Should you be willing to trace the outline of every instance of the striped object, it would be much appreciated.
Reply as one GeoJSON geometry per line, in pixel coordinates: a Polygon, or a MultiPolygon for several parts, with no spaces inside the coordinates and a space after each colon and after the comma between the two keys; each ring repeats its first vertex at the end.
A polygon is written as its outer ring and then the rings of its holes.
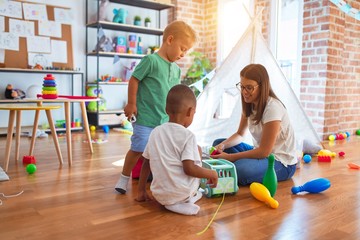
{"type": "Polygon", "coordinates": [[[54,99],[58,98],[57,90],[54,76],[51,75],[53,74],[47,74],[44,78],[42,92],[42,98],[47,99],[54,99]]]}

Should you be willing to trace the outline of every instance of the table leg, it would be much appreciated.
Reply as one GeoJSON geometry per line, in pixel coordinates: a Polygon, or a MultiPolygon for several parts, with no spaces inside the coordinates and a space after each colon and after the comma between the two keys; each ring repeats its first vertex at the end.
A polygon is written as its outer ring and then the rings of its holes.
{"type": "Polygon", "coordinates": [[[33,154],[33,152],[35,144],[37,128],[39,120],[40,110],[36,110],[35,113],[34,122],[32,131],[32,135],[30,147],[29,156],[32,156],[33,154]]]}
{"type": "Polygon", "coordinates": [[[17,110],[16,113],[16,132],[15,137],[16,141],[16,145],[15,145],[16,147],[15,158],[17,162],[19,159],[20,140],[21,130],[21,110],[17,110]]]}
{"type": "Polygon", "coordinates": [[[68,156],[68,163],[70,167],[72,164],[72,144],[71,127],[70,110],[70,102],[66,102],[64,103],[65,113],[66,131],[67,148],[68,156]]]}
{"type": "Polygon", "coordinates": [[[9,119],[7,133],[7,138],[5,152],[5,172],[7,172],[9,163],[10,153],[12,140],[13,136],[13,132],[15,116],[15,110],[10,110],[9,115],[9,119]]]}
{"type": "Polygon", "coordinates": [[[91,135],[88,122],[87,114],[86,109],[85,102],[80,102],[81,112],[82,112],[83,126],[85,132],[87,137],[87,139],[91,153],[93,153],[93,148],[92,144],[91,135]]]}
{"type": "Polygon", "coordinates": [[[57,153],[59,161],[59,162],[62,166],[63,163],[63,160],[62,155],[60,149],[60,148],[56,131],[52,117],[51,112],[51,110],[46,110],[46,113],[49,124],[50,125],[51,133],[57,153]]]}

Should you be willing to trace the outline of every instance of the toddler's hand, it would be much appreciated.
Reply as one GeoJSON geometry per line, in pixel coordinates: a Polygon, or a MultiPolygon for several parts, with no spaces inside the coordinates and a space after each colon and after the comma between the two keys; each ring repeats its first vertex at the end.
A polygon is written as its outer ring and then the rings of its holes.
{"type": "Polygon", "coordinates": [[[140,202],[148,201],[152,201],[154,199],[146,192],[148,191],[139,191],[137,197],[136,196],[135,201],[140,202]]]}
{"type": "Polygon", "coordinates": [[[137,115],[137,109],[136,105],[132,104],[127,104],[124,109],[125,116],[127,117],[130,122],[131,120],[132,117],[137,115]]]}
{"type": "Polygon", "coordinates": [[[210,177],[208,179],[207,183],[211,188],[215,188],[217,186],[218,180],[218,175],[216,171],[212,171],[212,173],[210,177]]]}

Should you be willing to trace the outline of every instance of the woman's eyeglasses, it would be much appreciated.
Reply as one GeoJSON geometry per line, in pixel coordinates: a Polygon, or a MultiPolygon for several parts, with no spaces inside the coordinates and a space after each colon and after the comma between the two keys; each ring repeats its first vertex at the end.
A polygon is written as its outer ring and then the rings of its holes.
{"type": "Polygon", "coordinates": [[[256,86],[250,85],[243,86],[240,82],[236,84],[237,89],[238,89],[242,92],[244,90],[248,93],[252,94],[251,93],[255,90],[255,88],[259,86],[260,85],[254,85],[256,86]]]}

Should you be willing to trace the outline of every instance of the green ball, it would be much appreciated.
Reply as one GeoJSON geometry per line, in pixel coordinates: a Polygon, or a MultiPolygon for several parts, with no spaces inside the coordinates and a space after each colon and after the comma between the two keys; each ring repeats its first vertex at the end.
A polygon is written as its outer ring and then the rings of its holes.
{"type": "Polygon", "coordinates": [[[360,130],[359,128],[356,132],[356,135],[360,135],[360,130]]]}
{"type": "Polygon", "coordinates": [[[30,174],[34,174],[32,173],[36,172],[37,167],[36,166],[35,164],[28,164],[26,168],[26,171],[30,174]]]}

